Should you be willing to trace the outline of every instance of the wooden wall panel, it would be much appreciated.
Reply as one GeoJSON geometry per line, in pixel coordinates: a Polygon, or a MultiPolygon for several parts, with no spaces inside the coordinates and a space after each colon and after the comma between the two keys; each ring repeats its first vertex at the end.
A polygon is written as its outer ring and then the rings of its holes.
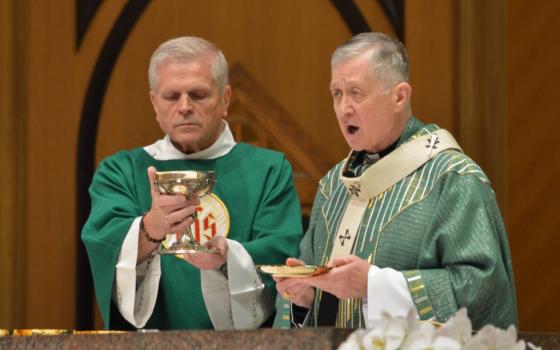
{"type": "Polygon", "coordinates": [[[506,0],[489,1],[481,0],[463,0],[456,3],[458,23],[456,62],[457,82],[456,94],[458,106],[457,117],[457,134],[466,153],[482,167],[488,176],[497,195],[499,205],[504,216],[507,220],[508,199],[507,194],[507,170],[506,91],[506,0]]]}
{"type": "Polygon", "coordinates": [[[412,113],[425,123],[435,123],[453,133],[456,133],[456,100],[454,94],[456,81],[454,63],[456,58],[455,43],[455,22],[454,2],[446,0],[425,0],[421,1],[406,1],[406,8],[405,42],[409,54],[410,70],[410,80],[412,87],[412,113]]]}
{"type": "Polygon", "coordinates": [[[329,59],[332,49],[350,35],[344,23],[329,2],[319,1],[293,2],[278,1],[256,2],[247,0],[231,2],[216,1],[190,2],[177,0],[151,3],[128,40],[117,65],[109,87],[101,118],[98,148],[98,159],[113,153],[118,149],[134,147],[150,143],[161,135],[147,96],[148,90],[146,71],[150,55],[158,44],[169,38],[184,35],[197,35],[215,42],[224,52],[231,66],[241,63],[252,77],[292,115],[297,117],[298,124],[309,133],[314,142],[329,148],[328,156],[333,164],[347,154],[347,146],[339,132],[330,100],[328,88],[330,77],[329,59]],[[134,125],[134,133],[130,132],[129,125],[134,125]],[[179,12],[183,16],[174,16],[179,12]]]}
{"type": "Polygon", "coordinates": [[[407,42],[412,64],[413,103],[415,114],[433,113],[440,108],[441,113],[456,112],[451,119],[444,118],[440,124],[453,130],[466,150],[486,171],[493,182],[508,230],[515,273],[521,331],[560,331],[560,323],[557,318],[560,308],[554,301],[558,290],[556,248],[560,243],[557,234],[560,218],[556,213],[554,201],[560,194],[553,178],[559,169],[560,151],[553,135],[559,124],[555,102],[560,97],[555,82],[560,73],[556,59],[560,53],[556,44],[559,34],[553,20],[560,18],[560,5],[555,3],[539,4],[523,0],[501,1],[480,1],[467,0],[448,4],[435,1],[407,2],[407,42]],[[414,73],[419,61],[420,72],[414,73]]]}
{"type": "Polygon", "coordinates": [[[560,75],[560,66],[557,61],[560,54],[558,20],[560,16],[560,4],[556,2],[535,2],[527,0],[508,1],[507,20],[507,41],[508,153],[509,226],[516,279],[519,310],[521,318],[521,330],[560,331],[560,305],[557,301],[560,288],[558,255],[560,218],[557,202],[560,194],[557,178],[560,168],[560,148],[556,135],[560,127],[558,104],[560,97],[557,80],[560,75]]]}
{"type": "Polygon", "coordinates": [[[103,41],[125,1],[105,1],[91,23],[92,32],[86,34],[83,44],[77,51],[75,32],[75,1],[65,0],[56,3],[29,1],[26,15],[28,19],[24,33],[28,47],[26,70],[26,96],[28,109],[26,143],[27,153],[25,158],[27,171],[26,192],[27,229],[21,233],[25,235],[26,264],[27,268],[24,276],[26,287],[24,326],[28,328],[75,328],[76,241],[79,237],[75,229],[76,185],[76,155],[78,130],[81,110],[87,85],[103,41]]]}
{"type": "Polygon", "coordinates": [[[76,232],[74,228],[75,149],[79,111],[87,69],[77,61],[74,49],[74,22],[73,1],[67,0],[54,6],[47,2],[34,2],[28,9],[28,80],[26,94],[28,98],[27,139],[27,228],[26,232],[27,268],[26,278],[27,292],[25,303],[25,328],[74,328],[74,289],[76,232]]]}
{"type": "MultiPolygon", "coordinates": [[[[518,292],[522,330],[560,330],[557,318],[542,316],[551,309],[554,294],[541,286],[550,285],[556,290],[554,249],[558,242],[554,234],[559,223],[552,200],[555,196],[553,175],[558,168],[558,148],[551,133],[558,124],[553,103],[557,94],[553,79],[560,74],[554,60],[559,54],[552,20],[558,17],[559,5],[552,3],[536,7],[526,0],[501,0],[481,9],[479,1],[465,9],[464,3],[441,0],[406,1],[406,42],[410,56],[414,114],[427,122],[434,122],[454,132],[473,158],[490,169],[491,178],[498,181],[498,194],[510,194],[507,212],[518,292]],[[505,126],[491,119],[505,113],[494,101],[492,89],[508,93],[505,126]],[[505,47],[492,47],[492,42],[499,44],[498,21],[492,20],[505,13],[507,18],[505,47]],[[484,65],[506,66],[507,85],[488,76],[479,77],[496,71],[484,65]],[[499,163],[500,149],[486,150],[505,141],[508,158],[499,163]],[[485,49],[486,60],[477,60],[477,50],[480,46],[485,49]],[[484,34],[490,38],[481,43],[474,39],[484,34]],[[472,106],[480,98],[485,98],[480,104],[472,106]]],[[[0,297],[0,305],[8,305],[22,285],[26,287],[20,295],[24,301],[11,310],[0,309],[0,316],[21,313],[21,327],[74,328],[75,322],[75,175],[78,126],[86,88],[101,48],[126,0],[103,1],[78,51],[75,46],[75,0],[63,0],[56,3],[22,1],[27,25],[22,30],[26,45],[23,71],[15,73],[25,91],[1,96],[14,102],[24,95],[26,100],[18,108],[28,129],[24,135],[1,140],[12,150],[23,150],[22,203],[16,214],[5,209],[13,193],[2,196],[2,214],[16,220],[28,220],[18,227],[23,244],[20,264],[0,258],[2,271],[13,271],[14,265],[25,268],[22,280],[11,286],[11,295],[0,297]]],[[[325,157],[333,164],[346,155],[348,148],[339,132],[328,91],[331,51],[352,33],[329,0],[218,1],[159,0],[150,3],[129,36],[115,66],[101,112],[96,157],[97,161],[119,150],[151,143],[161,135],[148,99],[147,68],[150,53],[165,39],[182,35],[200,35],[222,47],[231,65],[241,63],[253,79],[291,115],[296,116],[298,125],[309,133],[313,141],[325,148],[325,157]]],[[[355,0],[371,28],[391,33],[388,22],[380,19],[377,1],[355,0]]],[[[6,54],[7,41],[2,40],[1,60],[11,59],[6,54]]],[[[10,128],[13,121],[2,116],[2,126],[10,128]]],[[[12,85],[2,73],[2,90],[12,85]]],[[[13,159],[13,153],[3,152],[2,159],[13,159]]],[[[7,241],[3,230],[0,245],[7,241]]],[[[0,30],[8,25],[3,20],[0,30]]]]}
{"type": "Polygon", "coordinates": [[[25,45],[20,34],[25,24],[24,5],[21,1],[0,1],[0,182],[3,188],[0,194],[0,328],[12,328],[23,326],[26,293],[25,282],[25,238],[22,234],[25,230],[25,168],[24,164],[25,158],[25,101],[23,88],[25,83],[23,79],[25,66],[25,45]]]}

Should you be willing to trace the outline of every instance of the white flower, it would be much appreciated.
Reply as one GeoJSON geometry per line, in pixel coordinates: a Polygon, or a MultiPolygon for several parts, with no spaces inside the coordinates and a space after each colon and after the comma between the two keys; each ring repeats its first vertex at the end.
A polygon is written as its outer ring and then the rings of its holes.
{"type": "Polygon", "coordinates": [[[461,308],[456,314],[449,319],[447,321],[442,327],[438,329],[437,334],[442,337],[447,337],[456,340],[460,344],[464,344],[468,342],[472,337],[472,323],[468,317],[466,308],[461,308]]]}
{"type": "Polygon", "coordinates": [[[503,330],[491,325],[486,325],[464,346],[464,350],[524,350],[526,347],[524,340],[517,341],[517,333],[515,328],[512,324],[507,330],[503,330]]]}
{"type": "Polygon", "coordinates": [[[399,349],[407,333],[409,332],[410,328],[415,322],[409,322],[409,318],[393,318],[387,313],[383,311],[381,319],[377,326],[363,336],[362,346],[367,350],[394,350],[399,349]]]}
{"type": "Polygon", "coordinates": [[[461,344],[455,339],[450,338],[442,336],[438,336],[433,344],[431,349],[438,350],[460,350],[461,348],[461,344]]]}
{"type": "Polygon", "coordinates": [[[429,323],[422,323],[412,331],[411,331],[402,347],[404,349],[428,349],[432,348],[435,337],[435,328],[429,323]]]}
{"type": "Polygon", "coordinates": [[[534,343],[528,342],[526,343],[527,347],[531,350],[542,350],[542,348],[533,344],[534,343]]]}
{"type": "Polygon", "coordinates": [[[358,329],[350,334],[350,335],[338,348],[338,350],[352,350],[361,349],[362,340],[364,335],[369,331],[365,329],[358,329]]]}
{"type": "Polygon", "coordinates": [[[425,322],[422,322],[420,326],[410,333],[403,344],[402,349],[411,349],[450,350],[461,350],[461,344],[455,339],[445,336],[439,336],[433,324],[425,322]]]}
{"type": "MultiPolygon", "coordinates": [[[[391,317],[388,313],[383,313],[380,321],[370,330],[361,329],[353,332],[345,342],[340,345],[339,349],[344,350],[362,349],[367,350],[466,350],[523,350],[527,347],[523,340],[517,340],[517,333],[513,324],[506,331],[490,325],[485,326],[473,336],[472,331],[472,324],[467,314],[467,310],[462,308],[440,328],[436,328],[432,322],[420,321],[416,320],[413,311],[406,317],[391,317]]],[[[529,349],[541,349],[529,343],[529,349]]]]}

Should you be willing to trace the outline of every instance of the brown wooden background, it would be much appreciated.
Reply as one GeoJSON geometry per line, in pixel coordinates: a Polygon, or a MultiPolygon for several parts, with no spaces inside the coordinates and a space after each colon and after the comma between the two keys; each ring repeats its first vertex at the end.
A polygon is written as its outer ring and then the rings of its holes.
{"type": "MultiPolygon", "coordinates": [[[[453,131],[468,154],[481,164],[493,181],[508,228],[514,263],[521,327],[525,331],[560,331],[560,304],[555,300],[560,283],[557,277],[560,216],[557,212],[558,186],[554,178],[559,169],[560,152],[555,135],[560,124],[557,113],[559,66],[559,34],[560,5],[556,2],[536,2],[528,0],[418,0],[405,1],[404,32],[410,55],[414,114],[427,122],[434,122],[453,131]]],[[[76,181],[80,123],[89,83],[105,43],[124,8],[136,1],[102,0],[78,48],[76,41],[76,4],[92,4],[98,1],[51,1],[5,0],[0,3],[0,178],[3,188],[0,194],[0,328],[75,328],[81,325],[76,300],[86,286],[77,284],[82,275],[77,265],[76,181]]],[[[94,162],[118,150],[148,144],[161,136],[148,99],[147,67],[150,54],[163,40],[180,35],[199,35],[216,43],[225,53],[231,66],[241,65],[253,81],[262,88],[261,93],[279,106],[298,132],[294,137],[306,136],[322,156],[321,164],[333,164],[347,154],[347,147],[338,130],[328,92],[330,55],[335,47],[351,35],[351,30],[331,0],[205,0],[154,0],[147,5],[130,32],[115,63],[101,107],[94,162]]],[[[394,30],[378,0],[346,1],[356,6],[370,28],[394,35],[394,30]]]]}

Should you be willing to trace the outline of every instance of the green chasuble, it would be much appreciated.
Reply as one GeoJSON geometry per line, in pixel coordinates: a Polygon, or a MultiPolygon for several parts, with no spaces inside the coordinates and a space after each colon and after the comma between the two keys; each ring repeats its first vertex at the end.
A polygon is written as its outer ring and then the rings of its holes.
{"type": "MultiPolygon", "coordinates": [[[[297,246],[302,234],[300,208],[294,186],[291,167],[282,153],[237,143],[228,154],[215,159],[179,160],[155,160],[142,148],[120,152],[102,161],[97,170],[90,188],[92,207],[90,216],[82,231],[82,238],[85,244],[92,269],[97,300],[106,329],[132,328],[130,324],[122,317],[112,299],[115,277],[115,267],[123,241],[134,219],[149,211],[151,207],[150,186],[146,168],[153,165],[159,171],[184,170],[215,170],[217,182],[213,191],[223,202],[229,211],[230,223],[227,238],[240,242],[252,258],[255,264],[282,264],[287,257],[298,255],[297,246]]],[[[204,329],[213,328],[202,296],[199,270],[176,256],[164,255],[161,259],[161,275],[155,308],[145,328],[164,329],[204,329]]],[[[275,294],[274,282],[265,276],[264,282],[271,293],[275,294]]]]}
{"type": "MultiPolygon", "coordinates": [[[[488,179],[478,165],[460,151],[448,149],[439,153],[418,169],[369,201],[358,227],[352,253],[381,268],[389,267],[403,273],[419,316],[422,320],[434,319],[443,323],[461,307],[466,307],[475,329],[490,324],[505,328],[511,324],[517,325],[517,316],[512,266],[507,237],[494,194],[488,179]]],[[[325,265],[330,259],[337,231],[351,195],[340,179],[341,169],[347,164],[345,159],[332,169],[320,181],[312,211],[309,228],[300,245],[301,258],[306,264],[325,265]]],[[[336,327],[355,328],[366,326],[362,308],[362,299],[339,300],[336,327]]],[[[424,125],[412,117],[397,143],[396,148],[408,141],[439,129],[434,125],[424,125]]],[[[275,327],[287,328],[292,326],[291,303],[278,296],[275,327]]],[[[309,326],[317,326],[322,291],[317,289],[315,301],[311,308],[309,326]]],[[[364,170],[365,166],[357,166],[359,176],[364,170]]],[[[368,303],[382,303],[382,300],[368,300],[368,303]]]]}

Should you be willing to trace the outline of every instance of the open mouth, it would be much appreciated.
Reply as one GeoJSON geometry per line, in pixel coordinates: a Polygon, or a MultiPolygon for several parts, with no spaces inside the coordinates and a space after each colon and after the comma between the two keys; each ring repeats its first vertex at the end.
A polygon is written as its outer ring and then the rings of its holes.
{"type": "Polygon", "coordinates": [[[347,126],[347,132],[351,134],[353,134],[359,130],[359,127],[351,125],[347,126]]]}

